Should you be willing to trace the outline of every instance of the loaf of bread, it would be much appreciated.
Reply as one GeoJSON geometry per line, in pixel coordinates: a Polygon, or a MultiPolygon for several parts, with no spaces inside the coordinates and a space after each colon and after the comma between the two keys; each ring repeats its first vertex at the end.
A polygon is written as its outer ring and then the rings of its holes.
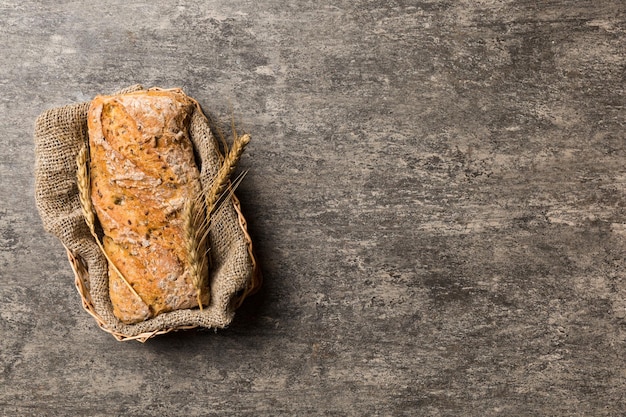
{"type": "MultiPolygon", "coordinates": [[[[188,202],[197,198],[202,191],[188,128],[195,103],[179,90],[158,90],[131,93],[113,96],[98,96],[92,102],[88,114],[91,190],[93,206],[104,233],[103,244],[109,259],[121,273],[122,277],[109,264],[109,292],[115,316],[125,323],[136,323],[168,311],[198,307],[198,301],[204,304],[208,303],[208,285],[199,286],[194,280],[187,247],[185,209],[188,202]]],[[[205,248],[198,248],[200,253],[205,256],[205,248]]],[[[207,274],[205,263],[201,274],[207,274]]]]}

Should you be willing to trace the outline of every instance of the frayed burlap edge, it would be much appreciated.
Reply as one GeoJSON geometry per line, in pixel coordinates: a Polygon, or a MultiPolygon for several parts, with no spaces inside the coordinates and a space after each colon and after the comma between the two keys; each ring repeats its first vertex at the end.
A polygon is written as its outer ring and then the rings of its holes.
{"type": "MultiPolygon", "coordinates": [[[[213,215],[213,226],[209,236],[212,264],[210,275],[211,303],[202,311],[195,309],[175,310],[137,324],[124,324],[114,316],[108,293],[108,270],[107,263],[86,226],[81,210],[76,181],[76,156],[80,148],[87,143],[87,113],[90,102],[49,109],[36,120],[34,137],[36,149],[35,184],[36,202],[45,230],[57,236],[65,246],[75,277],[75,285],[81,297],[83,307],[95,319],[99,326],[119,340],[137,340],[143,342],[156,335],[173,331],[199,327],[210,328],[224,328],[232,321],[235,309],[239,307],[244,298],[259,289],[261,281],[260,271],[253,253],[252,244],[238,199],[233,194],[213,215]]],[[[189,131],[200,164],[202,189],[208,191],[220,165],[222,158],[217,144],[211,132],[209,122],[198,105],[192,115],[189,131]]],[[[122,93],[143,90],[139,84],[118,92],[122,93]]]]}

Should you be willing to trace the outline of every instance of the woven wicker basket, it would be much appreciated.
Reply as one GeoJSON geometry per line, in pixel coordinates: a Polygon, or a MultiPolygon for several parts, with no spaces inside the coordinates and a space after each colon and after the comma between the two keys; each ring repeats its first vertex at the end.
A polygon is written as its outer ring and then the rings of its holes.
{"type": "MultiPolygon", "coordinates": [[[[96,245],[86,229],[85,222],[79,209],[80,204],[76,188],[76,168],[75,161],[78,148],[85,143],[88,102],[48,110],[43,113],[35,123],[36,165],[36,201],[45,229],[58,237],[64,245],[75,276],[75,285],[81,298],[83,307],[96,321],[100,327],[120,341],[133,340],[144,342],[154,336],[174,331],[200,327],[209,328],[227,327],[236,311],[246,297],[260,289],[262,278],[239,201],[231,192],[214,220],[217,230],[228,230],[228,234],[223,235],[216,231],[213,242],[218,244],[221,259],[210,276],[215,279],[210,286],[213,301],[214,283],[218,296],[204,312],[198,309],[182,310],[162,314],[137,325],[125,325],[113,317],[107,290],[103,280],[103,265],[93,257],[100,257],[89,247],[96,245]],[[235,267],[221,271],[220,266],[235,267]],[[90,275],[89,270],[93,265],[94,269],[90,275]]],[[[192,119],[192,126],[197,135],[192,139],[195,151],[207,167],[203,174],[208,180],[219,164],[219,147],[211,133],[208,121],[199,106],[192,119]]],[[[144,88],[138,85],[119,92],[137,91],[144,88]]]]}

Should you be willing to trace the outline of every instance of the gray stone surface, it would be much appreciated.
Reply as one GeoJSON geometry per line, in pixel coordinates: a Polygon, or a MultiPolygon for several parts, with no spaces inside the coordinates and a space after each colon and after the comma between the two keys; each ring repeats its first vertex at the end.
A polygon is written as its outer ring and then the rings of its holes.
{"type": "Polygon", "coordinates": [[[346,416],[622,415],[626,410],[626,258],[625,77],[626,5],[622,0],[342,1],[110,1],[106,2],[1,0],[0,11],[0,416],[147,416],[321,415],[346,416]],[[240,127],[254,136],[242,165],[250,171],[239,192],[265,274],[265,288],[243,306],[229,330],[170,334],[142,344],[118,342],[100,330],[80,306],[61,243],[43,232],[33,200],[33,119],[47,108],[83,100],[136,83],[148,86],[182,87],[212,114],[228,120],[232,110],[240,127]]]}

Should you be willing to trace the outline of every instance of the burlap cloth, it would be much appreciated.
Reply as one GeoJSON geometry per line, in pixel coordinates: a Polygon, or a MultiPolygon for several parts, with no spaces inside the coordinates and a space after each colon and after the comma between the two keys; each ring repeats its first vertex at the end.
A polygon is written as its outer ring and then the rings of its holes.
{"type": "MultiPolygon", "coordinates": [[[[57,236],[66,248],[77,279],[77,286],[85,307],[103,329],[111,333],[119,340],[133,339],[144,341],[154,335],[174,330],[197,327],[214,328],[223,328],[231,322],[236,308],[244,298],[258,288],[260,278],[252,250],[252,246],[238,201],[234,195],[215,212],[209,239],[211,251],[210,292],[211,298],[209,306],[203,309],[187,309],[164,313],[140,323],[128,325],[121,322],[114,316],[108,290],[108,272],[107,261],[99,249],[86,224],[81,209],[77,187],[76,160],[79,149],[88,142],[87,115],[90,101],[51,109],[40,115],[36,121],[34,135],[36,150],[35,184],[36,202],[45,230],[57,236]]],[[[192,115],[189,131],[199,163],[201,184],[204,190],[208,191],[221,163],[221,155],[217,144],[211,132],[209,122],[198,106],[192,115]]],[[[118,92],[122,93],[143,90],[139,84],[118,92]]]]}

